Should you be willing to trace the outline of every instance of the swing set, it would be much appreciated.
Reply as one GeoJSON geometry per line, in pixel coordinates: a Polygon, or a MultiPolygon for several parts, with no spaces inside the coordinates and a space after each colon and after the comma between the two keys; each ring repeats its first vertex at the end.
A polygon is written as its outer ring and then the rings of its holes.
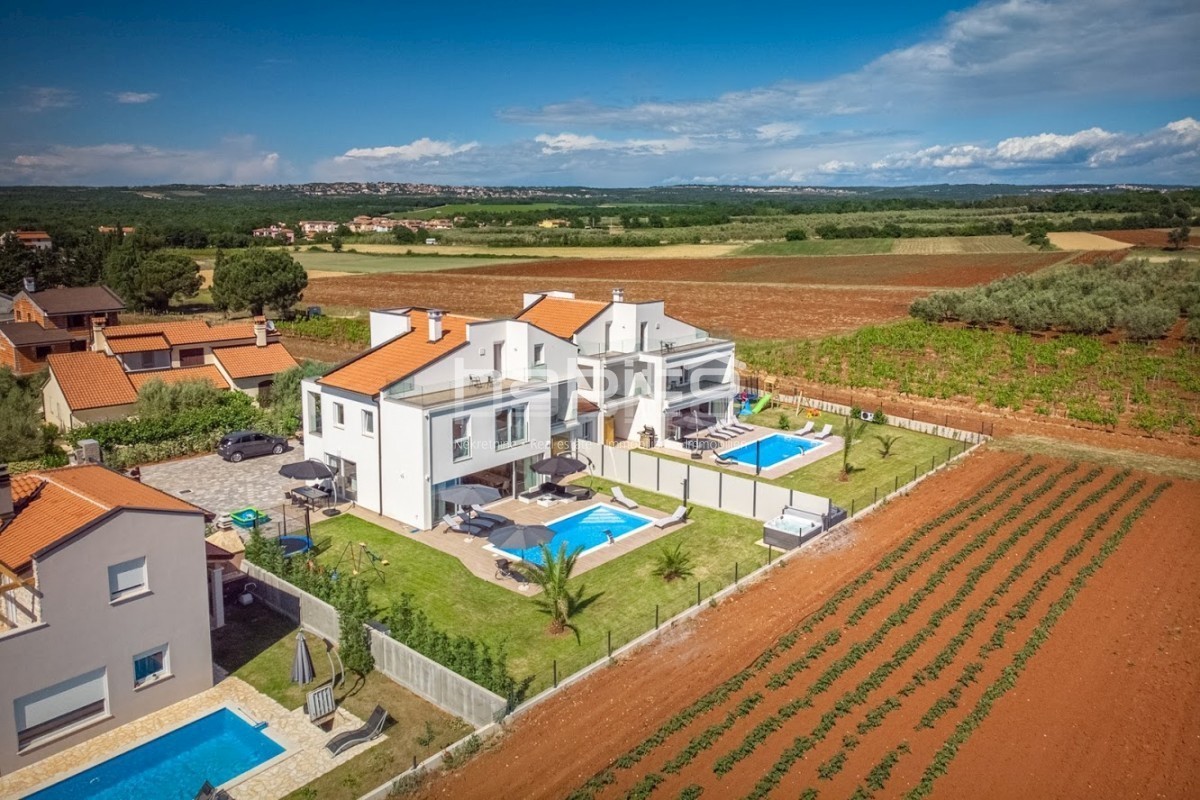
{"type": "Polygon", "coordinates": [[[339,574],[339,567],[349,554],[351,575],[356,577],[369,570],[381,583],[385,583],[385,575],[382,568],[390,566],[390,562],[369,549],[365,542],[354,543],[348,542],[338,560],[331,569],[331,577],[336,580],[339,574]]]}

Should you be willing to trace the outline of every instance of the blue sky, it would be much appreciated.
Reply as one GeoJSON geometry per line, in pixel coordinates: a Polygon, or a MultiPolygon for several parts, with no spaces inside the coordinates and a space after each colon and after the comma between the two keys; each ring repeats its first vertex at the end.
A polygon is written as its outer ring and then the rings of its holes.
{"type": "Polygon", "coordinates": [[[404,180],[437,183],[632,186],[690,183],[830,185],[989,182],[1115,182],[1200,183],[1200,5],[1192,0],[1013,0],[972,4],[942,2],[785,3],[410,4],[123,4],[111,10],[59,2],[0,12],[0,184],[282,183],[315,180],[404,180]]]}

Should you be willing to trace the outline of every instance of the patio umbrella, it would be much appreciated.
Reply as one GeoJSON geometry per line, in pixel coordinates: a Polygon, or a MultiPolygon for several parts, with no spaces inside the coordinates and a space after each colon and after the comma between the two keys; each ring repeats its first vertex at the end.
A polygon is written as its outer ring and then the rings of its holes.
{"type": "Polygon", "coordinates": [[[316,480],[335,477],[334,471],[326,464],[316,459],[307,459],[303,461],[282,466],[277,473],[283,476],[298,480],[316,480]]]}
{"type": "Polygon", "coordinates": [[[503,549],[524,551],[550,541],[555,535],[553,530],[541,525],[526,525],[514,523],[498,527],[487,535],[489,543],[498,548],[503,549]]]}
{"type": "Polygon", "coordinates": [[[500,498],[500,492],[495,488],[478,484],[457,484],[439,492],[438,495],[440,500],[451,503],[461,507],[479,504],[481,505],[496,501],[500,498]]]}
{"type": "Polygon", "coordinates": [[[572,474],[585,471],[588,467],[583,461],[567,456],[553,456],[534,463],[530,467],[534,472],[554,478],[560,478],[572,474]]]}
{"type": "Polygon", "coordinates": [[[303,631],[298,631],[296,635],[296,648],[291,673],[291,682],[303,685],[311,682],[316,678],[311,657],[303,631]]]}

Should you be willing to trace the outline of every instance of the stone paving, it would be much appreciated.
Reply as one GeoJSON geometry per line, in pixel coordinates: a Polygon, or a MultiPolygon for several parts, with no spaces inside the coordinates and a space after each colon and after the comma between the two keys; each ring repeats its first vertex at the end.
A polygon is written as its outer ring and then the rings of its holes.
{"type": "Polygon", "coordinates": [[[359,727],[363,722],[342,708],[338,709],[332,730],[327,732],[309,722],[302,708],[290,711],[238,678],[226,677],[212,688],[42,760],[0,779],[0,797],[18,797],[106,760],[143,742],[225,706],[233,707],[254,721],[267,723],[266,732],[286,748],[286,752],[258,770],[239,777],[222,786],[236,800],[275,800],[292,792],[386,739],[386,734],[366,744],[356,746],[333,758],[324,745],[336,734],[359,727]]]}
{"type": "Polygon", "coordinates": [[[219,515],[251,506],[273,515],[283,504],[284,492],[303,482],[281,476],[277,472],[282,465],[304,460],[303,448],[293,446],[282,454],[248,458],[239,463],[227,462],[215,454],[187,458],[141,467],[143,482],[219,515]]]}

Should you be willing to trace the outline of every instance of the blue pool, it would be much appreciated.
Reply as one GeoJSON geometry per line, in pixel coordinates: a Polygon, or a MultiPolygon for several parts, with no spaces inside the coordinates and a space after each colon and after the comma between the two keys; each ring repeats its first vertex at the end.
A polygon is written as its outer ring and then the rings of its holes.
{"type": "Polygon", "coordinates": [[[29,796],[26,800],[124,800],[128,798],[151,798],[167,800],[191,800],[206,781],[219,786],[284,752],[284,748],[231,710],[223,708],[29,796]]]}
{"type": "MultiPolygon", "coordinates": [[[[608,532],[616,539],[652,524],[651,518],[609,505],[595,505],[584,510],[548,523],[547,527],[556,533],[547,546],[556,554],[564,542],[569,553],[580,547],[586,550],[608,542],[608,532]]],[[[542,564],[541,549],[534,548],[526,551],[504,549],[506,552],[530,562],[542,564]]]]}
{"type": "Polygon", "coordinates": [[[743,445],[733,450],[721,453],[722,457],[750,467],[760,466],[764,469],[773,467],[787,460],[804,454],[822,446],[824,442],[807,440],[796,435],[784,434],[771,434],[763,439],[743,445]]]}

